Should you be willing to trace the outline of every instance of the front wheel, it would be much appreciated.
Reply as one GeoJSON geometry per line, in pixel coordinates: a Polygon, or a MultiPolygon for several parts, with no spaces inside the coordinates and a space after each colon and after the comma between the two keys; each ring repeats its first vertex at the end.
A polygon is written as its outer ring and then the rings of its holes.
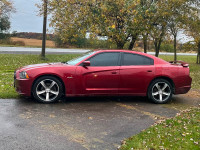
{"type": "Polygon", "coordinates": [[[153,81],[150,85],[148,89],[148,98],[155,103],[159,104],[163,104],[169,102],[169,100],[170,100],[172,96],[172,92],[173,90],[172,86],[167,80],[163,79],[157,79],[153,81]]]}
{"type": "Polygon", "coordinates": [[[63,88],[62,84],[57,78],[49,76],[44,76],[38,79],[37,79],[33,86],[33,96],[38,102],[45,103],[52,103],[58,101],[61,97],[63,93],[63,88]]]}

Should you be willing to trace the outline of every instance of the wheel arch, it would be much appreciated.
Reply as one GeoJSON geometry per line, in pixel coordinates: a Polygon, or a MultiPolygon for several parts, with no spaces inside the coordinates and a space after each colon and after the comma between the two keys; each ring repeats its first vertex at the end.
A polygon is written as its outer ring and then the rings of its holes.
{"type": "Polygon", "coordinates": [[[168,81],[171,85],[173,89],[173,95],[175,92],[175,86],[174,82],[170,77],[164,76],[158,76],[153,79],[151,81],[148,86],[147,93],[148,95],[149,88],[152,82],[158,79],[164,79],[168,81]]]}
{"type": "Polygon", "coordinates": [[[31,94],[32,96],[33,86],[38,79],[42,77],[49,76],[54,77],[59,80],[62,84],[63,88],[63,93],[64,91],[63,95],[65,95],[65,91],[66,89],[65,85],[63,81],[59,76],[52,74],[42,74],[44,75],[40,75],[35,78],[32,84],[31,89],[31,94]]]}

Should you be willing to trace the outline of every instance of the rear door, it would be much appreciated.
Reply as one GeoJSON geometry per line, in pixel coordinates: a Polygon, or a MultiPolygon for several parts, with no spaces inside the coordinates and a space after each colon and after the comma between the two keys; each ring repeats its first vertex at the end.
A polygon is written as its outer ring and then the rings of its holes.
{"type": "Polygon", "coordinates": [[[87,61],[90,61],[91,65],[87,67],[79,66],[78,65],[77,71],[80,76],[81,74],[81,82],[83,89],[83,93],[89,95],[114,95],[118,94],[119,82],[119,66],[120,56],[120,52],[102,52],[104,53],[99,53],[88,59],[87,61]]]}
{"type": "Polygon", "coordinates": [[[120,69],[120,77],[119,94],[124,95],[122,94],[133,95],[143,95],[145,94],[149,84],[152,79],[153,79],[155,70],[154,64],[154,60],[148,57],[142,55],[131,53],[123,53],[121,66],[120,69]]]}

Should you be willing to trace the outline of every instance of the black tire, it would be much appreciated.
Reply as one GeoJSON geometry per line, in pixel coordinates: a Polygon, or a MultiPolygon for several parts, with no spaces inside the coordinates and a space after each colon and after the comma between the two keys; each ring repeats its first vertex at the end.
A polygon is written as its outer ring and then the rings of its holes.
{"type": "Polygon", "coordinates": [[[164,79],[159,78],[161,79],[156,79],[151,82],[148,89],[148,98],[153,102],[157,104],[164,104],[170,101],[171,98],[173,93],[173,88],[170,82],[164,79]]]}
{"type": "Polygon", "coordinates": [[[63,94],[63,86],[61,82],[56,78],[51,76],[44,76],[39,78],[35,81],[35,82],[32,88],[32,94],[35,100],[41,103],[52,103],[56,102],[60,99],[63,94]]]}

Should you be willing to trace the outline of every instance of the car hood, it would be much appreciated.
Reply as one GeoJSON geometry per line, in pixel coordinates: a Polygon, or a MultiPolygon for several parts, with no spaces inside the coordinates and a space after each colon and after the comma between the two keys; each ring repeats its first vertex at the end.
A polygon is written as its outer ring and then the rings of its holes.
{"type": "Polygon", "coordinates": [[[57,63],[48,63],[36,64],[24,66],[22,67],[17,69],[17,70],[24,71],[37,68],[42,68],[51,67],[55,67],[64,66],[65,65],[66,67],[67,64],[59,62],[57,63]]]}

